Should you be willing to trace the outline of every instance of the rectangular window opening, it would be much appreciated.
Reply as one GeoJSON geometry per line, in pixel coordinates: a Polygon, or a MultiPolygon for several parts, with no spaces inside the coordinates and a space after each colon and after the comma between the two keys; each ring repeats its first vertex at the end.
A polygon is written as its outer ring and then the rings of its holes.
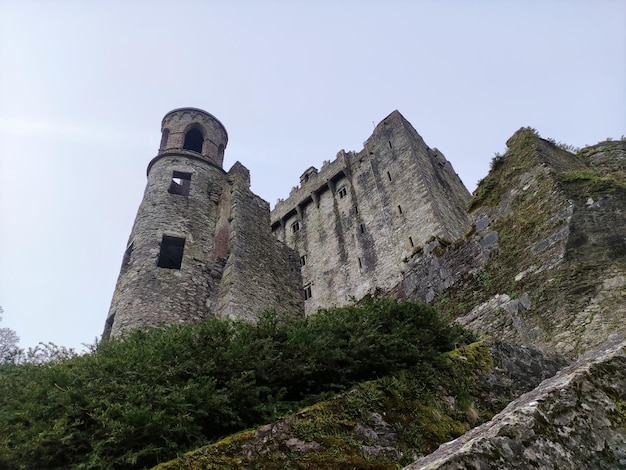
{"type": "Polygon", "coordinates": [[[300,230],[300,225],[299,221],[296,221],[292,223],[291,228],[292,232],[294,233],[300,230]]]}
{"type": "Polygon", "coordinates": [[[397,206],[399,214],[402,214],[403,213],[402,209],[400,205],[397,206]]]}
{"type": "Polygon", "coordinates": [[[388,180],[391,181],[392,181],[392,179],[391,175],[389,171],[387,171],[388,180]]]}
{"type": "Polygon", "coordinates": [[[306,301],[312,297],[311,286],[310,284],[304,287],[304,297],[306,301]]]}
{"type": "Polygon", "coordinates": [[[179,269],[181,268],[185,242],[185,238],[182,238],[163,235],[161,243],[159,259],[156,266],[170,269],[179,269]]]}
{"type": "Polygon", "coordinates": [[[343,198],[347,196],[347,191],[346,187],[343,187],[339,189],[338,194],[340,198],[343,198]]]}
{"type": "Polygon", "coordinates": [[[362,268],[362,262],[360,257],[358,257],[358,262],[359,268],[362,268]]]}
{"type": "Polygon", "coordinates": [[[412,237],[409,237],[410,246],[413,247],[415,246],[413,241],[412,237]]]}
{"type": "Polygon", "coordinates": [[[173,175],[168,192],[172,194],[187,196],[189,195],[191,178],[192,174],[178,171],[173,171],[173,175]]]}
{"type": "Polygon", "coordinates": [[[301,266],[305,266],[306,265],[307,257],[308,256],[304,255],[300,257],[300,262],[301,266]]]}
{"type": "Polygon", "coordinates": [[[361,224],[359,225],[360,233],[364,233],[364,224],[361,224]]]}

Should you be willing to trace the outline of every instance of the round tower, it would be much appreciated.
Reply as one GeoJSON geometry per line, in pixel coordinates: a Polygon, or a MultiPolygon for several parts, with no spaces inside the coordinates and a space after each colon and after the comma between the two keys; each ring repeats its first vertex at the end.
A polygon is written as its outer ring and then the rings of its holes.
{"type": "Polygon", "coordinates": [[[128,242],[105,327],[103,337],[118,336],[122,331],[141,326],[149,326],[202,319],[206,314],[215,290],[211,275],[215,261],[214,250],[219,196],[226,177],[222,165],[228,138],[226,130],[219,120],[207,112],[193,108],[180,108],[170,112],[163,117],[161,143],[157,156],[148,164],[146,188],[128,242]]]}

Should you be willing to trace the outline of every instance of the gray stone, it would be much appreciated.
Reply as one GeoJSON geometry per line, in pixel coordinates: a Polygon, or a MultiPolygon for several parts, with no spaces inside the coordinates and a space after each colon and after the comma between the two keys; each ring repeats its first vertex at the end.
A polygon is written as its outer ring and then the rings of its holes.
{"type": "Polygon", "coordinates": [[[626,469],[624,454],[626,447],[626,416],[623,409],[626,395],[626,339],[616,338],[586,354],[577,361],[510,404],[490,421],[443,445],[435,452],[406,467],[406,469],[451,470],[470,468],[509,469],[513,468],[604,469],[626,469]]]}

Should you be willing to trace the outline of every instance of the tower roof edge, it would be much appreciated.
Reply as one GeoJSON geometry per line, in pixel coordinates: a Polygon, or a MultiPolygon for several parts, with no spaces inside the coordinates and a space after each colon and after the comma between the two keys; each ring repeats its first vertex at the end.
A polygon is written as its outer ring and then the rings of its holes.
{"type": "Polygon", "coordinates": [[[202,109],[193,107],[182,107],[171,110],[164,115],[161,125],[163,125],[167,117],[172,114],[179,112],[186,111],[193,111],[198,112],[204,114],[209,117],[216,122],[221,126],[226,136],[226,140],[228,141],[228,134],[226,129],[222,122],[216,117],[212,114],[202,109]]]}

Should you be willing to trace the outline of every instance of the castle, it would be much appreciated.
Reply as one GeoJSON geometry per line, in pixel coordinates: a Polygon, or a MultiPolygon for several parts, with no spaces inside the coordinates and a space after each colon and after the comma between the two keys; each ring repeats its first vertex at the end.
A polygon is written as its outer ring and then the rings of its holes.
{"type": "Polygon", "coordinates": [[[274,308],[279,315],[310,314],[320,308],[343,305],[379,290],[387,291],[404,280],[407,259],[434,238],[454,240],[466,233],[471,225],[465,210],[470,194],[441,152],[428,147],[408,121],[396,110],[380,122],[359,153],[340,151],[334,161],[325,163],[319,171],[312,166],[302,174],[299,185],[270,212],[269,204],[250,190],[250,172],[238,161],[226,172],[222,166],[229,135],[221,122],[209,113],[195,108],[179,108],[166,114],[162,122],[162,138],[157,156],[148,164],[145,193],[132,228],[102,337],[114,337],[131,328],[198,320],[213,315],[254,321],[259,312],[274,308]]]}

